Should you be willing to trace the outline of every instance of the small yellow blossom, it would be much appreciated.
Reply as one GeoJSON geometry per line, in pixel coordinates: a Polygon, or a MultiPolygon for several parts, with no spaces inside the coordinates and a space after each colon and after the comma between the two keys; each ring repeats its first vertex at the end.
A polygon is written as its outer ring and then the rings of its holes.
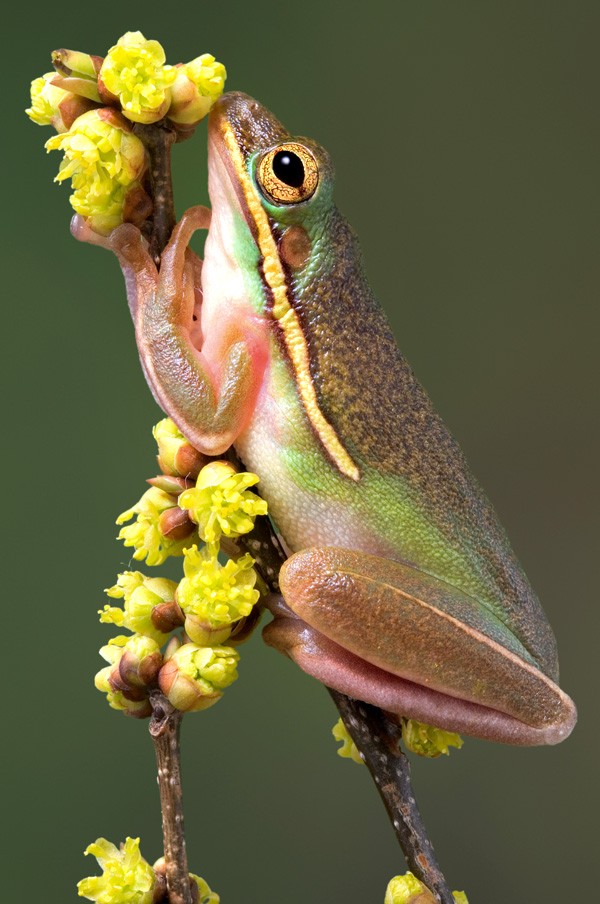
{"type": "Polygon", "coordinates": [[[120,850],[104,838],[100,838],[86,848],[85,854],[95,856],[104,873],[100,876],[88,877],[78,883],[78,895],[101,904],[152,904],[156,882],[156,876],[152,867],[141,855],[139,848],[140,838],[133,839],[128,837],[120,850]]]}
{"type": "Polygon", "coordinates": [[[247,472],[237,473],[231,465],[222,461],[208,463],[199,473],[195,487],[185,491],[179,496],[178,503],[181,508],[188,509],[192,518],[197,523],[200,537],[207,543],[217,542],[221,536],[235,537],[253,530],[255,516],[267,514],[267,503],[247,489],[259,482],[258,476],[247,472]]]}
{"type": "Polygon", "coordinates": [[[140,177],[146,167],[146,156],[143,144],[132,132],[130,127],[125,120],[113,111],[104,108],[91,110],[78,118],[67,133],[54,136],[47,141],[45,147],[49,150],[62,150],[66,155],[55,181],[62,181],[75,175],[81,175],[114,185],[129,185],[140,177]]]}
{"type": "Polygon", "coordinates": [[[185,576],[178,586],[177,601],[186,615],[186,632],[196,643],[221,642],[229,636],[233,623],[250,614],[259,597],[259,591],[254,588],[258,576],[253,568],[254,559],[247,553],[236,561],[231,559],[222,567],[217,557],[206,550],[199,551],[195,545],[185,550],[184,569],[185,576]]]}
{"type": "Polygon", "coordinates": [[[115,112],[105,109],[93,109],[78,117],[67,132],[54,136],[46,142],[47,151],[62,150],[65,155],[55,180],[61,182],[71,177],[74,192],[69,199],[77,213],[92,219],[91,226],[97,231],[106,233],[123,222],[127,201],[136,192],[143,192],[139,180],[147,166],[146,152],[142,143],[131,131],[129,124],[115,112]]]}
{"type": "Polygon", "coordinates": [[[69,97],[69,92],[53,85],[51,81],[57,73],[49,72],[31,82],[31,106],[25,112],[33,122],[39,125],[52,125],[57,113],[59,105],[62,101],[69,97]]]}
{"type": "Polygon", "coordinates": [[[161,533],[159,520],[162,513],[175,506],[174,497],[155,487],[151,487],[134,506],[121,514],[117,519],[116,524],[121,525],[137,516],[133,523],[122,528],[118,536],[125,546],[134,548],[133,558],[138,561],[146,559],[148,566],[162,565],[169,556],[183,556],[184,547],[189,544],[189,537],[182,540],[173,540],[161,533]]]}
{"type": "MultiPolygon", "coordinates": [[[[392,878],[387,887],[384,904],[419,904],[436,904],[437,900],[429,889],[410,872],[403,875],[392,878]]],[[[465,892],[453,891],[455,904],[468,904],[465,892]]]]}
{"type": "Polygon", "coordinates": [[[207,708],[215,703],[222,695],[222,691],[237,679],[237,663],[240,655],[231,647],[221,646],[203,647],[188,642],[174,651],[159,673],[159,684],[162,691],[174,707],[183,711],[196,711],[207,708]]]}
{"type": "Polygon", "coordinates": [[[212,54],[205,53],[184,65],[176,67],[177,76],[171,90],[172,98],[167,116],[175,123],[182,126],[193,126],[205,117],[218,97],[222,94],[227,73],[223,64],[217,62],[212,54]]]}
{"type": "Polygon", "coordinates": [[[108,91],[119,99],[124,115],[133,122],[148,123],[154,122],[163,117],[167,110],[170,102],[170,87],[176,79],[176,71],[174,67],[165,65],[165,53],[160,43],[153,40],[146,40],[143,34],[138,32],[128,32],[119,39],[116,45],[111,48],[105,58],[100,71],[100,79],[108,91]]]}
{"type": "Polygon", "coordinates": [[[124,609],[107,604],[99,613],[101,622],[114,624],[119,627],[123,627],[137,634],[141,634],[153,639],[162,646],[168,635],[156,628],[151,616],[155,607],[174,600],[177,584],[169,579],[147,577],[139,572],[124,572],[118,576],[117,584],[105,591],[110,598],[124,600],[124,609]]]}
{"type": "Polygon", "coordinates": [[[354,742],[348,732],[341,718],[337,722],[333,727],[332,733],[336,741],[342,742],[342,746],[336,750],[338,755],[344,758],[349,758],[361,766],[364,762],[354,742]]]}
{"type": "Polygon", "coordinates": [[[425,757],[434,758],[442,755],[449,755],[449,747],[455,747],[459,750],[463,745],[463,740],[458,734],[433,727],[414,720],[407,719],[402,721],[402,739],[407,749],[412,752],[425,757]]]}
{"type": "Polygon", "coordinates": [[[408,904],[419,896],[424,904],[428,903],[435,904],[435,899],[422,883],[410,872],[403,875],[392,878],[388,884],[385,897],[384,904],[408,904]]]}

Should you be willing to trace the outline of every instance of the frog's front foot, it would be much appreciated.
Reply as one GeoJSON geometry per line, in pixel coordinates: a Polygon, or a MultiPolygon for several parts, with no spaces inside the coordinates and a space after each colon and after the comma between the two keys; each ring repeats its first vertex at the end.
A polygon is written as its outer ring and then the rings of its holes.
{"type": "Polygon", "coordinates": [[[542,670],[516,637],[488,611],[459,590],[409,566],[351,550],[331,547],[305,550],[292,556],[281,570],[280,583],[284,600],[274,601],[270,608],[276,618],[264,629],[265,641],[293,659],[302,669],[329,687],[398,715],[476,737],[520,745],[556,744],[569,735],[577,719],[574,704],[542,670]]]}
{"type": "Polygon", "coordinates": [[[157,402],[174,421],[191,444],[206,455],[220,455],[232,445],[250,418],[266,362],[266,351],[255,341],[250,343],[235,324],[208,322],[203,307],[202,262],[188,245],[195,230],[209,228],[211,216],[209,208],[198,206],[188,209],[176,227],[161,259],[160,271],[156,267],[141,232],[130,224],[121,225],[107,237],[97,236],[80,216],[72,221],[72,233],[77,239],[105,247],[116,254],[124,274],[129,305],[135,326],[136,340],[144,373],[157,402]],[[204,340],[210,334],[210,344],[204,340]]]}

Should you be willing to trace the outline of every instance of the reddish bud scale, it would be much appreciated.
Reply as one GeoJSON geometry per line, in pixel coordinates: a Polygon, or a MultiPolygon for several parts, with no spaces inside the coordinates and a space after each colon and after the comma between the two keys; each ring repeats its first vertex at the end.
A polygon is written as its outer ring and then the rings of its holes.
{"type": "Polygon", "coordinates": [[[181,608],[176,601],[172,601],[157,605],[153,609],[151,615],[151,620],[154,626],[160,631],[164,633],[169,633],[184,624],[184,614],[181,608]]]}
{"type": "Polygon", "coordinates": [[[187,511],[176,506],[161,513],[159,520],[159,529],[163,536],[167,537],[171,540],[181,540],[191,535],[194,531],[196,526],[189,516],[187,511]]]}
{"type": "Polygon", "coordinates": [[[170,466],[162,456],[157,456],[159,466],[164,474],[176,476],[185,477],[195,480],[201,469],[211,460],[188,443],[182,443],[174,457],[174,467],[170,466]]]}
{"type": "Polygon", "coordinates": [[[194,480],[190,480],[185,478],[166,473],[164,473],[149,479],[148,478],[147,483],[160,489],[176,498],[185,490],[195,485],[194,480]]]}
{"type": "Polygon", "coordinates": [[[112,669],[108,679],[108,683],[113,691],[122,693],[124,698],[133,702],[138,702],[144,700],[147,696],[147,692],[143,689],[132,685],[122,677],[119,668],[118,663],[112,669]]]}
{"type": "Polygon", "coordinates": [[[145,656],[142,660],[129,650],[125,650],[120,660],[118,665],[120,677],[129,688],[134,687],[144,688],[155,683],[159,671],[163,663],[162,657],[159,651],[153,654],[145,656]]]}

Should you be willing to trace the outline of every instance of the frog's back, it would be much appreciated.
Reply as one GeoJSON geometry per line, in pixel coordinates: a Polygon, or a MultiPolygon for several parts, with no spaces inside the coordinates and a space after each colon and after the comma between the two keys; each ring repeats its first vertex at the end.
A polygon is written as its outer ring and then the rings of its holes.
{"type": "Polygon", "coordinates": [[[463,590],[506,622],[551,678],[557,676],[556,648],[552,631],[487,497],[470,473],[465,458],[399,350],[386,319],[365,278],[354,233],[335,209],[325,226],[328,253],[318,255],[308,274],[288,272],[288,292],[307,346],[310,376],[319,410],[357,469],[354,477],[341,473],[332,455],[327,455],[329,472],[323,484],[312,464],[320,438],[302,405],[290,372],[292,366],[282,347],[279,326],[273,323],[273,362],[269,385],[249,434],[255,437],[250,447],[242,441],[243,459],[260,472],[267,498],[273,497],[272,510],[290,546],[296,550],[316,543],[351,546],[404,561],[463,590]],[[282,483],[296,483],[299,492],[282,492],[282,483]],[[285,443],[277,437],[278,429],[287,431],[285,443]]]}

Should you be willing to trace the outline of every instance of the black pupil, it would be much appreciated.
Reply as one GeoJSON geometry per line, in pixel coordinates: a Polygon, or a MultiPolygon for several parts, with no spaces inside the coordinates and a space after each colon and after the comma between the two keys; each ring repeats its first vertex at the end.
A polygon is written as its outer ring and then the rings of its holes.
{"type": "Polygon", "coordinates": [[[291,187],[298,188],[303,185],[305,177],[304,166],[299,156],[291,151],[283,150],[276,153],[273,159],[273,171],[276,177],[282,182],[291,187]]]}

